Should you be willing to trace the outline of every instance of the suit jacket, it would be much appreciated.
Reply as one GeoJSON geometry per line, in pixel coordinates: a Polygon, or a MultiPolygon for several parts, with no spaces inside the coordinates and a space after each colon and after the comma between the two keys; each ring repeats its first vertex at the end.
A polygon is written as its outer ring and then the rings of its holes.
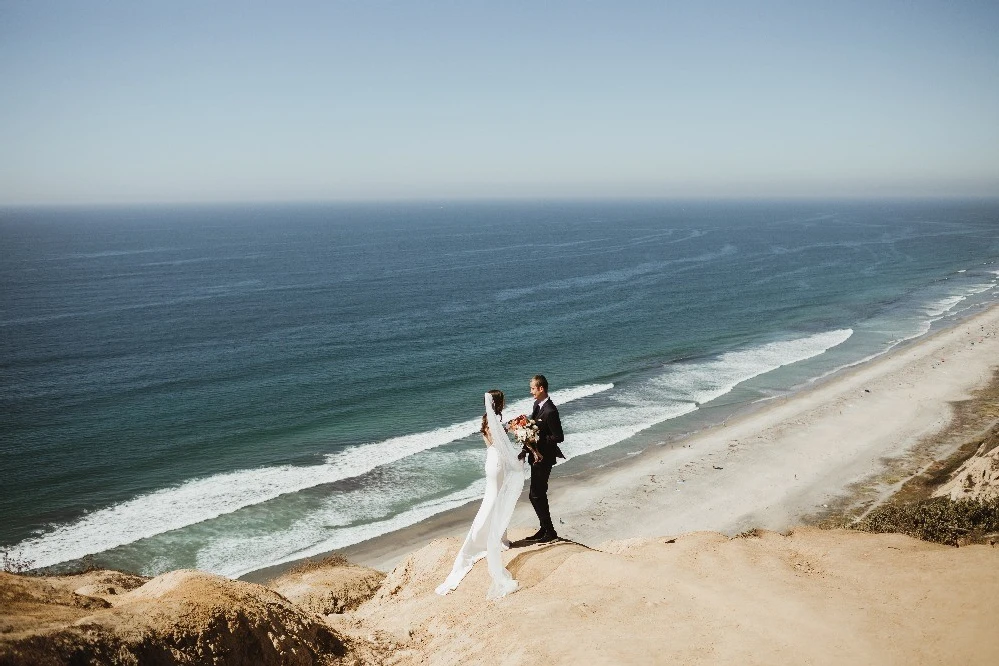
{"type": "Polygon", "coordinates": [[[538,422],[539,440],[537,447],[545,460],[555,464],[557,457],[566,458],[558,445],[564,441],[564,435],[557,408],[549,397],[540,410],[535,405],[530,418],[538,422]]]}

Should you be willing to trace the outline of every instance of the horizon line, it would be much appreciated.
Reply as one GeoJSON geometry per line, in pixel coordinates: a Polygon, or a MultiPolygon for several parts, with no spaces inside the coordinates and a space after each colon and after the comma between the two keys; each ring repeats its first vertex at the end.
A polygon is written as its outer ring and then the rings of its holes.
{"type": "Polygon", "coordinates": [[[169,207],[203,207],[302,206],[402,204],[533,203],[661,203],[756,202],[842,202],[972,201],[981,202],[999,199],[999,193],[989,194],[898,194],[873,195],[869,194],[845,195],[700,195],[678,196],[489,196],[442,196],[347,198],[320,198],[239,200],[229,199],[207,200],[177,200],[62,202],[0,202],[0,210],[33,209],[55,209],[169,207]]]}

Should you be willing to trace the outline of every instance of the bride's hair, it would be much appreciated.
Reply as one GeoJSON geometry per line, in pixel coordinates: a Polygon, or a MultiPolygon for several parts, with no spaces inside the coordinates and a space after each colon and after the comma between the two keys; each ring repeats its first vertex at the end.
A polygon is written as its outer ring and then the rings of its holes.
{"type": "MultiPolygon", "coordinates": [[[[504,395],[502,391],[493,389],[487,392],[493,397],[493,406],[495,413],[500,414],[505,406],[504,401],[504,395]]],[[[487,420],[487,414],[484,414],[482,418],[482,423],[480,431],[484,436],[489,436],[489,432],[487,420]]]]}

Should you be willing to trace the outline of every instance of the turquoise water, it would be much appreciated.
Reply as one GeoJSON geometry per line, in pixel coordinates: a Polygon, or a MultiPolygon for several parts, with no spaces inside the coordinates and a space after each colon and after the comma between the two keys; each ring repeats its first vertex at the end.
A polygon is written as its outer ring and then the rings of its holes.
{"type": "Polygon", "coordinates": [[[690,202],[502,203],[0,210],[0,468],[2,472],[0,543],[45,567],[93,554],[101,564],[151,573],[188,565],[233,575],[283,560],[339,548],[459,505],[479,495],[484,453],[475,435],[483,391],[499,387],[514,399],[510,415],[527,409],[529,376],[547,374],[566,420],[568,469],[597,465],[710,421],[718,414],[784,392],[968,314],[996,298],[999,210],[997,202],[690,202]]]}

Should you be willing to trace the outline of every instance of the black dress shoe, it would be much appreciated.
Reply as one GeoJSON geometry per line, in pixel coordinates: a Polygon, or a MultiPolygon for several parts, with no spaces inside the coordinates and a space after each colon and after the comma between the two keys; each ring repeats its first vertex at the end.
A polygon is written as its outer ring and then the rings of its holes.
{"type": "Polygon", "coordinates": [[[554,531],[550,531],[545,533],[537,539],[534,540],[535,542],[540,543],[546,543],[554,541],[560,540],[560,538],[554,531]]]}
{"type": "Polygon", "coordinates": [[[525,540],[530,541],[536,541],[542,538],[545,534],[545,530],[543,528],[538,530],[535,534],[525,538],[525,540]]]}

